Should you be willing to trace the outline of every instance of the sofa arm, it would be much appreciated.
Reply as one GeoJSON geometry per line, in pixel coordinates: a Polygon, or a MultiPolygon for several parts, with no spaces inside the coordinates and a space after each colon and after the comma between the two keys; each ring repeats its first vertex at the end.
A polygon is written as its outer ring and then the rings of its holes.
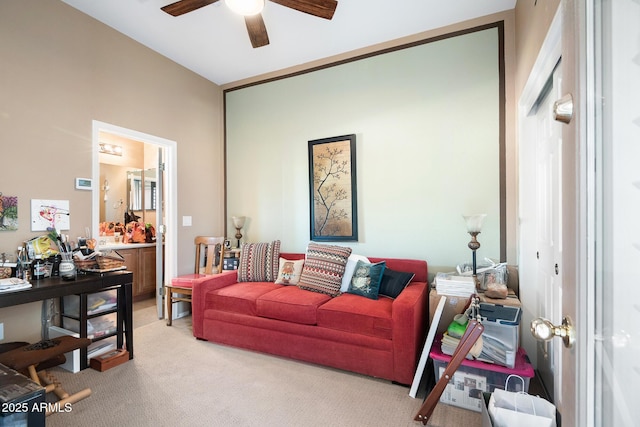
{"type": "Polygon", "coordinates": [[[231,285],[237,282],[237,271],[233,270],[225,271],[218,274],[207,276],[194,280],[192,292],[192,315],[193,335],[197,338],[203,338],[203,317],[206,306],[206,295],[211,291],[231,285]]]}
{"type": "Polygon", "coordinates": [[[428,284],[424,282],[411,282],[394,301],[392,307],[393,330],[392,335],[394,362],[394,373],[395,381],[402,384],[412,384],[419,356],[425,339],[428,326],[428,284]]]}

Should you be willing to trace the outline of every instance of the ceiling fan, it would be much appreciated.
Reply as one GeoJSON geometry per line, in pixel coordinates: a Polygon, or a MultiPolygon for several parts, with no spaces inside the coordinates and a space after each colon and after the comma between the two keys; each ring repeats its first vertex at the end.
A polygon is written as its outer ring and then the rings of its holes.
{"type": "MultiPolygon", "coordinates": [[[[269,0],[275,3],[318,17],[331,20],[337,6],[337,0],[269,0]]],[[[245,22],[251,43],[254,48],[261,47],[269,44],[269,40],[266,28],[261,14],[262,6],[256,14],[256,11],[244,13],[245,22]]],[[[191,12],[207,5],[215,3],[220,0],[181,0],[160,8],[165,12],[173,16],[179,16],[191,12]]],[[[225,0],[229,6],[233,9],[231,0],[225,0]]],[[[257,0],[261,7],[264,3],[264,0],[257,0]]]]}

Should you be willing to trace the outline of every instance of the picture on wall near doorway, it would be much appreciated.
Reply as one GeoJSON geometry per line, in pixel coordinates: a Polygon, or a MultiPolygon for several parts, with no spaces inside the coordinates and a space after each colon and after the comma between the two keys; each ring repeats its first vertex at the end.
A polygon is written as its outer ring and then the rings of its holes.
{"type": "Polygon", "coordinates": [[[53,228],[57,230],[70,230],[69,207],[69,200],[53,200],[31,199],[31,231],[45,231],[49,228],[53,228]]]}
{"type": "Polygon", "coordinates": [[[308,141],[310,200],[310,219],[311,241],[358,241],[357,214],[356,157],[356,139],[355,134],[347,135],[308,141]]]}
{"type": "Polygon", "coordinates": [[[17,196],[5,196],[0,191],[0,231],[10,231],[18,229],[18,200],[17,196]]]}

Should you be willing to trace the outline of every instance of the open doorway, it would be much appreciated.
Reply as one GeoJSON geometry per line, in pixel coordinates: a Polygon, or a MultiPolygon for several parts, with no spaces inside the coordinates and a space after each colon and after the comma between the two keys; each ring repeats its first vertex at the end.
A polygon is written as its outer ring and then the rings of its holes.
{"type": "Polygon", "coordinates": [[[93,121],[93,180],[95,184],[92,202],[92,235],[98,239],[98,243],[110,247],[120,247],[123,252],[130,253],[136,246],[123,243],[123,236],[112,233],[101,235],[101,224],[121,223],[126,225],[126,219],[133,219],[144,226],[149,223],[155,230],[155,251],[150,255],[148,249],[154,249],[150,243],[137,245],[141,252],[139,257],[155,256],[155,295],[158,318],[164,318],[163,294],[165,281],[173,277],[177,267],[177,255],[173,249],[175,247],[177,224],[177,210],[174,201],[177,184],[176,159],[176,142],[152,135],[98,121],[93,121]],[[104,155],[105,148],[113,150],[116,154],[104,155]],[[126,150],[130,150],[128,160],[126,150]]]}

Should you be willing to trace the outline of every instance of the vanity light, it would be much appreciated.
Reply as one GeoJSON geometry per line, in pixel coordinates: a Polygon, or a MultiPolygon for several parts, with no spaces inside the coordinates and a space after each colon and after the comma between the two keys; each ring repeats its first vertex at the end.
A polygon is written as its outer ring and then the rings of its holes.
{"type": "Polygon", "coordinates": [[[241,15],[246,16],[256,15],[262,11],[264,7],[264,0],[225,0],[225,2],[229,8],[234,12],[241,15]]]}
{"type": "Polygon", "coordinates": [[[121,146],[105,143],[100,143],[99,146],[99,152],[105,154],[115,155],[118,156],[122,156],[123,152],[123,150],[121,146]]]}

